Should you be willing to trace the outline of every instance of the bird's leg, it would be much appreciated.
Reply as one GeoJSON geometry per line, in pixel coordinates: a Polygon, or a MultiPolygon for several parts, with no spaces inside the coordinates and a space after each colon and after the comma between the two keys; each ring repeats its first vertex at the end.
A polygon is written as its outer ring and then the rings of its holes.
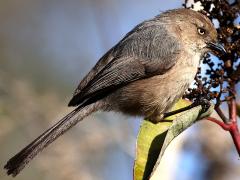
{"type": "Polygon", "coordinates": [[[201,105],[202,107],[202,113],[206,112],[210,106],[210,102],[205,98],[200,98],[196,100],[192,103],[192,104],[183,108],[181,108],[177,110],[169,112],[162,114],[155,114],[155,113],[148,117],[145,118],[147,119],[151,122],[155,124],[159,123],[159,122],[164,120],[164,118],[166,118],[170,116],[175,115],[182,112],[189,110],[197,106],[201,105]]]}
{"type": "Polygon", "coordinates": [[[177,109],[177,110],[165,113],[164,112],[163,118],[166,118],[170,116],[175,115],[182,112],[186,111],[193,108],[197,106],[197,105],[193,103],[193,104],[190,105],[183,108],[177,109]]]}
{"type": "Polygon", "coordinates": [[[210,106],[210,102],[205,98],[201,98],[197,100],[190,105],[180,109],[173,111],[165,113],[164,112],[163,118],[166,118],[173,115],[186,111],[200,105],[202,106],[202,113],[206,112],[210,106]]]}

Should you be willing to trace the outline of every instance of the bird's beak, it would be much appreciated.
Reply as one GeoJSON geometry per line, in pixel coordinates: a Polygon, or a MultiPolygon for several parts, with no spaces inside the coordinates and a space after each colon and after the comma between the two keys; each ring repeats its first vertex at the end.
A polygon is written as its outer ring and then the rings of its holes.
{"type": "Polygon", "coordinates": [[[218,44],[219,43],[208,42],[207,44],[207,48],[208,48],[221,54],[221,55],[225,55],[227,53],[225,49],[222,45],[218,44]]]}

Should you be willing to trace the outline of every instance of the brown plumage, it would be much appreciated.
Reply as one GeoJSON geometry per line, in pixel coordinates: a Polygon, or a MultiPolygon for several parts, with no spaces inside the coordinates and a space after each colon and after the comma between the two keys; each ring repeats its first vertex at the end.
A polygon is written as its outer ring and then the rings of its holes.
{"type": "Polygon", "coordinates": [[[197,70],[201,56],[212,48],[215,50],[223,50],[215,44],[217,36],[217,33],[210,20],[202,14],[186,9],[176,9],[161,14],[152,19],[145,21],[137,26],[131,31],[115,46],[106,53],[80,83],[74,94],[74,95],[68,106],[78,106],[75,110],[69,114],[40,136],[25,148],[8,161],[5,167],[8,174],[16,175],[24,168],[27,163],[52,142],[81,120],[90,114],[98,110],[108,111],[112,110],[122,112],[131,115],[145,116],[155,123],[161,120],[163,113],[169,110],[172,106],[183,94],[193,80],[197,70]]]}

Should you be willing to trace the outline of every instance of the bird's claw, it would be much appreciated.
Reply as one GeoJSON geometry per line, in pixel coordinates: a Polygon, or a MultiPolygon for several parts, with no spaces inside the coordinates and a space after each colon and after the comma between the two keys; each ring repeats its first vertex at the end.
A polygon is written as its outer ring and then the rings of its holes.
{"type": "Polygon", "coordinates": [[[195,101],[194,103],[196,106],[201,105],[202,107],[202,113],[204,113],[208,110],[211,105],[210,101],[207,99],[203,97],[204,98],[201,98],[195,101]]]}

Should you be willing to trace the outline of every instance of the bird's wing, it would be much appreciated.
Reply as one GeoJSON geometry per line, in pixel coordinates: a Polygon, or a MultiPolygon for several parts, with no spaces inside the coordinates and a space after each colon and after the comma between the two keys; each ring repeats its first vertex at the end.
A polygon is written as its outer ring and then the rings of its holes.
{"type": "Polygon", "coordinates": [[[73,106],[92,103],[106,96],[118,88],[134,81],[156,75],[164,74],[168,70],[175,64],[181,47],[175,37],[169,35],[163,24],[157,24],[152,21],[146,21],[136,27],[130,32],[114,47],[105,55],[100,60],[78,86],[72,99],[69,103],[69,106],[73,106]]]}

